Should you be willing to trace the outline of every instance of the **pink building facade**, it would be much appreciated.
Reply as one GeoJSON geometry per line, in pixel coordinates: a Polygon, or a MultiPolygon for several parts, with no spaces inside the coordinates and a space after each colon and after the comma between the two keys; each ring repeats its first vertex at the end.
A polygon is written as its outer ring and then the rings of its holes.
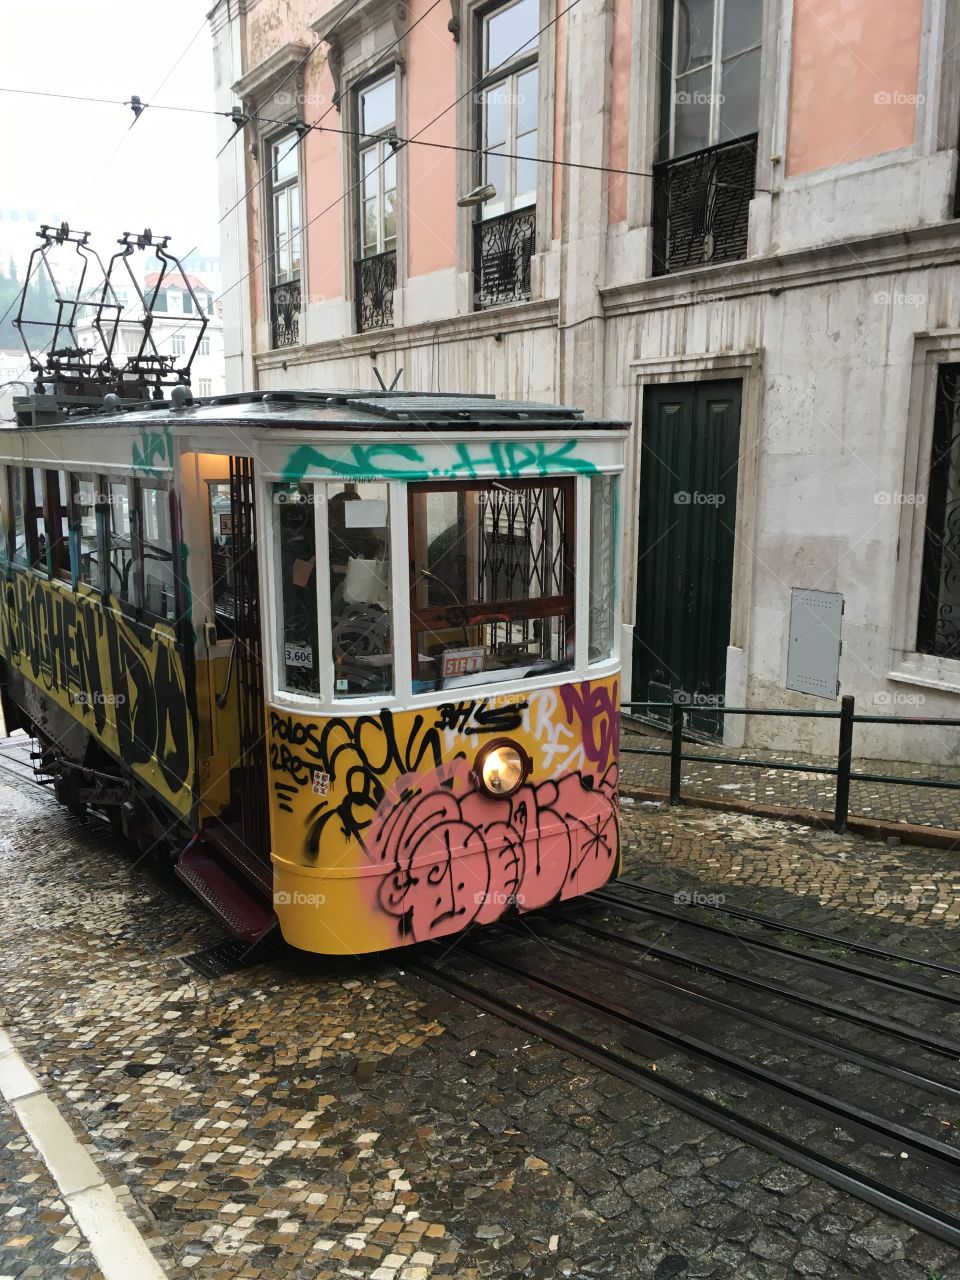
{"type": "MultiPolygon", "coordinates": [[[[818,705],[786,688],[791,588],[840,592],[845,602],[840,682],[864,710],[960,714],[960,587],[955,602],[951,516],[960,498],[960,447],[954,460],[951,408],[960,391],[960,244],[956,204],[960,79],[960,22],[951,0],[905,0],[880,8],[867,0],[414,0],[219,0],[210,13],[221,108],[241,107],[247,122],[220,157],[228,385],[237,390],[378,385],[375,372],[406,389],[490,392],[513,399],[560,401],[634,422],[632,458],[622,531],[623,621],[634,698],[678,693],[734,705],[818,705]]],[[[879,756],[960,757],[951,740],[864,728],[861,749],[879,756]]],[[[728,718],[726,739],[775,744],[778,733],[826,747],[817,729],[728,718]]]]}

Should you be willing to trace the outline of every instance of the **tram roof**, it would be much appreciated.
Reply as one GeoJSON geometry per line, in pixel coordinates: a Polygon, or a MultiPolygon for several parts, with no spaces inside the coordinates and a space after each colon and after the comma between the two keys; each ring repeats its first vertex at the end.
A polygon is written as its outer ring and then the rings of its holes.
{"type": "MultiPolygon", "coordinates": [[[[203,425],[317,430],[408,431],[412,429],[450,432],[505,429],[569,431],[627,429],[630,424],[622,420],[587,417],[581,409],[552,403],[501,399],[493,395],[342,389],[296,390],[243,393],[198,399],[180,408],[173,401],[141,402],[74,412],[55,421],[21,426],[31,430],[89,428],[103,429],[106,424],[136,427],[165,421],[167,425],[193,431],[203,425]]],[[[40,409],[43,397],[34,397],[30,402],[40,409]]]]}

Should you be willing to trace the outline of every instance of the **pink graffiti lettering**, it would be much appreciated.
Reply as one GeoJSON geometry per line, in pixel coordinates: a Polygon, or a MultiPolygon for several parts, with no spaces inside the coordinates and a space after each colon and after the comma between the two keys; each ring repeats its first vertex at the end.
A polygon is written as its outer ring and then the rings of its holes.
{"type": "Polygon", "coordinates": [[[616,869],[619,853],[619,823],[616,764],[611,764],[597,787],[577,773],[523,788],[508,799],[494,800],[473,789],[466,761],[458,760],[414,781],[408,776],[387,790],[370,826],[366,842],[369,857],[386,868],[378,893],[379,907],[398,920],[399,930],[407,941],[420,941],[462,929],[471,923],[489,924],[512,908],[527,912],[604,885],[616,869]]]}

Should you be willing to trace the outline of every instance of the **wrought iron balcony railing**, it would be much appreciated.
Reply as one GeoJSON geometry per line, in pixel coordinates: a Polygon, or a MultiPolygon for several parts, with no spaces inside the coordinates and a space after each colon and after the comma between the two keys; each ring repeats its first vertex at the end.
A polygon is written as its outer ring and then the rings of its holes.
{"type": "Polygon", "coordinates": [[[396,251],[390,251],[355,260],[355,291],[356,323],[358,332],[393,326],[394,291],[396,287],[396,251]]]}
{"type": "Polygon", "coordinates": [[[273,285],[270,291],[270,305],[273,347],[276,348],[299,344],[299,324],[301,305],[301,285],[299,281],[291,281],[273,285]]]}
{"type": "Polygon", "coordinates": [[[749,205],[755,191],[757,134],[654,165],[654,274],[665,274],[698,266],[745,258],[747,251],[749,205]]]}
{"type": "Polygon", "coordinates": [[[523,301],[531,297],[531,261],[535,246],[536,217],[534,208],[527,207],[476,223],[474,229],[474,303],[477,310],[523,301]]]}

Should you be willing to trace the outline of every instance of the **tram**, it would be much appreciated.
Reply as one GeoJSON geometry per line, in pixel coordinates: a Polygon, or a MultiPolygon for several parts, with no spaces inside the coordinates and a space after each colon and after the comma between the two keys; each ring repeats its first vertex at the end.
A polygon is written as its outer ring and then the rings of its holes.
{"type": "Polygon", "coordinates": [[[334,954],[373,952],[435,938],[594,890],[618,873],[620,852],[617,770],[619,727],[619,498],[627,423],[590,419],[572,408],[479,396],[331,390],[268,392],[198,400],[178,386],[168,399],[81,407],[43,417],[41,395],[0,438],[0,496],[4,535],[0,549],[0,697],[7,732],[22,728],[37,740],[36,765],[73,812],[99,811],[140,847],[170,858],[178,875],[238,937],[253,942],[275,928],[297,949],[334,954]]]}

